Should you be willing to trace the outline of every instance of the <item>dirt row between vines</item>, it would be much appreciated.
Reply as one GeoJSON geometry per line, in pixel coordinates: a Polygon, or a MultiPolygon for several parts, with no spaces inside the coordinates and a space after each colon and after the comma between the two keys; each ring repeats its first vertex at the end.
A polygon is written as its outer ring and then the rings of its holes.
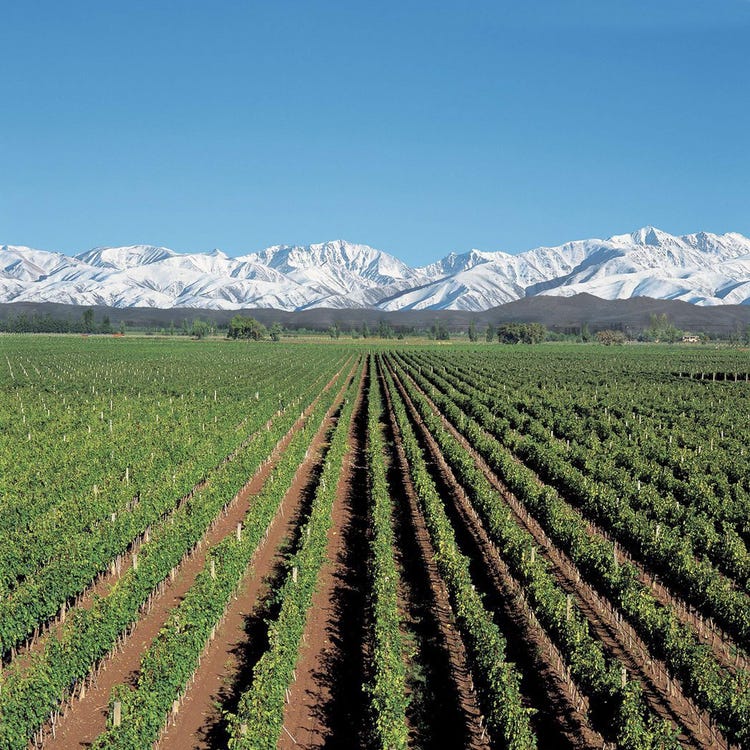
{"type": "Polygon", "coordinates": [[[337,485],[326,552],[308,614],[294,680],[289,689],[278,748],[355,748],[364,747],[367,715],[366,696],[363,687],[367,679],[368,647],[367,606],[369,589],[366,565],[368,557],[367,520],[367,479],[365,452],[366,409],[369,380],[365,370],[356,398],[348,433],[348,450],[344,457],[337,485]]]}
{"type": "Polygon", "coordinates": [[[395,417],[391,398],[380,371],[379,375],[386,413],[386,436],[389,440],[390,460],[389,480],[395,509],[396,530],[398,542],[397,558],[401,574],[401,609],[404,614],[406,639],[413,639],[417,648],[413,664],[407,665],[412,702],[406,715],[410,725],[410,737],[424,748],[458,747],[475,749],[488,748],[489,744],[481,723],[481,710],[474,688],[468,653],[459,632],[447,589],[440,575],[435,561],[436,553],[431,541],[401,441],[401,433],[395,417]],[[415,673],[415,669],[425,669],[424,678],[415,673]]]}
{"type": "Polygon", "coordinates": [[[230,603],[215,637],[201,661],[200,666],[181,703],[179,713],[174,715],[170,726],[159,740],[160,750],[175,749],[224,747],[229,740],[222,712],[235,710],[240,697],[249,685],[253,667],[268,646],[266,617],[275,609],[270,599],[276,583],[280,583],[286,572],[286,554],[294,548],[301,525],[308,514],[329,446],[329,436],[339,419],[343,393],[342,389],[335,406],[327,415],[309,446],[308,456],[296,472],[293,482],[283,499],[278,513],[270,526],[267,540],[257,554],[239,592],[230,603]]]}
{"type": "MultiPolygon", "coordinates": [[[[349,447],[339,479],[328,540],[327,561],[322,568],[310,609],[294,681],[289,690],[278,750],[333,748],[349,749],[370,747],[369,725],[372,721],[365,688],[372,678],[372,648],[371,581],[369,576],[371,503],[366,462],[367,432],[367,406],[370,390],[381,386],[365,376],[349,427],[349,447]]],[[[400,602],[406,639],[417,646],[408,659],[412,703],[409,713],[411,736],[421,748],[461,747],[473,750],[488,750],[489,742],[483,732],[466,655],[451,613],[447,592],[437,573],[429,537],[417,505],[404,455],[392,445],[390,483],[395,492],[397,547],[394,551],[401,569],[400,602]]],[[[388,436],[394,438],[393,427],[388,420],[388,436]]]]}
{"type": "Polygon", "coordinates": [[[578,608],[589,622],[592,632],[608,652],[626,668],[630,677],[638,680],[641,684],[645,701],[657,715],[671,721],[683,729],[680,740],[683,746],[696,748],[727,747],[725,741],[709,728],[709,715],[699,710],[692,701],[685,696],[678,681],[669,678],[666,665],[651,655],[646,645],[608,600],[582,579],[580,572],[566,554],[552,542],[538,523],[508,489],[455,427],[440,412],[411,377],[411,382],[425,398],[444,426],[462,445],[511,510],[517,523],[527,530],[535,539],[539,552],[550,562],[550,571],[562,589],[575,597],[578,608]]]}
{"type": "Polygon", "coordinates": [[[517,664],[522,676],[521,690],[529,706],[536,710],[533,723],[541,747],[591,748],[604,746],[604,739],[589,724],[586,712],[588,701],[572,683],[564,667],[562,658],[525,602],[522,586],[515,580],[474,513],[468,498],[443,457],[440,448],[424,425],[397,375],[391,371],[420,443],[428,458],[428,468],[445,503],[445,508],[455,532],[460,551],[469,558],[472,578],[506,639],[508,660],[517,664]]]}
{"type": "MultiPolygon", "coordinates": [[[[109,696],[113,687],[120,683],[133,684],[137,678],[141,659],[167,620],[172,609],[180,603],[205,565],[208,550],[234,531],[245,515],[253,496],[259,492],[292,438],[301,428],[314,406],[314,400],[276,446],[266,462],[231,501],[225,510],[195,548],[177,567],[174,576],[165,581],[158,594],[154,596],[123,644],[114,650],[97,668],[91,677],[84,696],[74,698],[59,717],[54,734],[47,734],[43,746],[47,750],[71,750],[89,745],[106,727],[109,696]]],[[[292,513],[284,517],[280,509],[269,528],[269,539],[260,550],[254,563],[257,575],[250,578],[260,581],[266,573],[260,561],[269,562],[275,548],[282,538],[283,524],[279,519],[290,518],[292,513]]],[[[339,406],[346,386],[343,385],[313,442],[318,448],[322,442],[330,416],[339,406]]],[[[329,388],[335,381],[335,376],[325,388],[329,388]]]]}
{"type": "MultiPolygon", "coordinates": [[[[672,589],[661,582],[658,572],[653,570],[644,562],[634,557],[615,540],[610,533],[596,523],[582,515],[589,530],[613,544],[618,561],[630,563],[637,569],[639,580],[651,589],[653,594],[662,605],[671,608],[681,623],[693,631],[701,643],[710,648],[720,665],[734,675],[741,669],[747,670],[750,665],[746,651],[737,641],[709,616],[702,615],[698,608],[692,605],[672,589]]],[[[562,445],[562,438],[554,438],[562,445]]],[[[515,455],[515,460],[522,463],[515,455]]],[[[542,483],[537,476],[537,482],[542,483]]]]}
{"type": "MultiPolygon", "coordinates": [[[[66,603],[56,615],[35,631],[34,635],[16,649],[11,650],[12,658],[4,659],[4,664],[13,663],[23,669],[29,662],[29,658],[32,654],[42,651],[51,636],[59,636],[65,621],[77,609],[85,610],[91,607],[95,598],[106,596],[114,584],[132,567],[134,555],[138,554],[142,545],[148,541],[149,536],[147,532],[138,535],[128,546],[127,550],[111,561],[106,570],[100,573],[70,604],[66,603]]],[[[198,482],[186,493],[180,497],[170,509],[154,525],[167,520],[197,494],[203,490],[210,484],[212,475],[224,466],[234,460],[239,453],[250,445],[262,431],[270,429],[275,420],[285,412],[278,411],[271,416],[262,427],[244,438],[241,443],[210,470],[207,477],[198,482]]],[[[338,370],[323,388],[322,392],[329,390],[342,370],[338,370]]],[[[307,415],[317,401],[316,397],[302,413],[307,415]]],[[[293,409],[299,407],[299,400],[296,400],[286,408],[293,409]]]]}

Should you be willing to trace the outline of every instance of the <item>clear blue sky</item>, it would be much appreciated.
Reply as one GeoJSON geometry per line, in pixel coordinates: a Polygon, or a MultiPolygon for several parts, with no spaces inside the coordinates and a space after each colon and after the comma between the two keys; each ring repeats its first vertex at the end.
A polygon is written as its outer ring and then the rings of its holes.
{"type": "Polygon", "coordinates": [[[277,243],[307,243],[339,238],[371,244],[416,265],[470,247],[514,252],[538,245],[624,232],[649,223],[674,233],[701,230],[750,232],[750,0],[522,0],[486,2],[285,2],[58,0],[4,3],[0,29],[0,241],[74,253],[101,244],[161,243],[182,252],[223,248],[232,256],[277,243]]]}

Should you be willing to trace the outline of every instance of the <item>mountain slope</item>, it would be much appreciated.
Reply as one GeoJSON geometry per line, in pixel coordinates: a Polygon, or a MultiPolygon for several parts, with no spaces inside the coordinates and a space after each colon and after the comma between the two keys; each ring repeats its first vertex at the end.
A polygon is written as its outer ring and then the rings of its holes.
{"type": "Polygon", "coordinates": [[[73,257],[19,246],[0,246],[0,302],[41,302],[118,307],[237,309],[268,308],[292,311],[319,308],[366,308],[385,311],[442,309],[478,311],[527,297],[542,295],[567,297],[583,293],[611,300],[643,296],[684,301],[700,305],[750,304],[750,239],[736,233],[717,235],[702,232],[676,237],[651,226],[629,234],[569,242],[561,246],[536,248],[517,255],[473,250],[460,254],[453,253],[428,266],[413,269],[386,252],[340,240],[306,246],[275,246],[232,259],[218,249],[208,253],[179,254],[167,248],[144,245],[96,248],[73,257]]]}

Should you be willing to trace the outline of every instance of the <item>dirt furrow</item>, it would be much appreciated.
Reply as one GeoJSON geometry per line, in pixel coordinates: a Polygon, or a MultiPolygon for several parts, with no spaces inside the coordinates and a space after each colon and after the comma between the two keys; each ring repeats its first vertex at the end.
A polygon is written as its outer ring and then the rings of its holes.
{"type": "MultiPolygon", "coordinates": [[[[736,640],[711,618],[702,614],[697,608],[690,604],[677,593],[661,582],[658,572],[653,571],[647,564],[635,558],[626,550],[601,526],[581,513],[582,518],[590,531],[612,543],[618,560],[631,563],[638,572],[638,579],[652,590],[653,595],[664,606],[670,607],[682,624],[692,629],[701,643],[709,647],[720,665],[735,675],[739,669],[750,671],[750,661],[745,650],[737,644],[736,640]]],[[[516,456],[512,456],[517,463],[523,463],[516,456]]],[[[542,481],[537,477],[536,481],[541,485],[542,481]]]]}
{"type": "MultiPolygon", "coordinates": [[[[295,422],[293,426],[278,443],[266,462],[233,499],[194,549],[177,567],[174,575],[165,580],[152,597],[125,641],[97,666],[85,684],[85,692],[76,691],[75,697],[66,704],[55,726],[54,734],[46,732],[43,748],[65,750],[88,746],[106,727],[109,696],[115,684],[134,681],[138,672],[142,655],[147,650],[166,621],[172,609],[179,604],[204,566],[208,550],[234,531],[246,514],[251,497],[258,493],[294,435],[301,427],[314,406],[314,401],[295,422]]],[[[335,377],[327,386],[333,385],[335,377]]]]}
{"type": "Polygon", "coordinates": [[[234,710],[241,694],[248,687],[254,665],[267,646],[267,629],[264,617],[275,607],[268,599],[273,590],[273,584],[286,572],[285,559],[298,534],[298,528],[308,512],[328,446],[328,435],[338,419],[342,393],[329,413],[310,444],[307,457],[296,472],[293,482],[283,499],[278,512],[268,529],[268,536],[256,556],[238,594],[231,601],[194,678],[186,692],[177,715],[159,741],[160,749],[210,748],[226,746],[228,738],[222,712],[234,710]]]}
{"type": "MultiPolygon", "coordinates": [[[[133,555],[137,555],[143,543],[148,541],[149,531],[135,537],[124,553],[112,560],[107,570],[101,573],[71,602],[64,605],[56,616],[35,632],[33,636],[18,648],[11,651],[12,661],[22,669],[28,662],[29,656],[43,649],[49,637],[59,635],[63,624],[75,609],[89,609],[96,597],[105,597],[117,581],[133,566],[133,555]]],[[[283,412],[278,411],[269,418],[263,427],[248,436],[230,453],[226,456],[211,470],[211,474],[233,460],[243,449],[248,447],[261,431],[270,429],[274,422],[283,412]]],[[[180,497],[172,508],[163,515],[160,521],[167,519],[183,506],[198,493],[207,487],[210,481],[210,476],[193,485],[189,492],[180,497]]],[[[322,392],[327,391],[339,376],[345,365],[323,387],[322,392]]],[[[287,407],[293,409],[299,406],[299,398],[287,407]]],[[[308,413],[318,398],[304,411],[308,413]]],[[[10,657],[5,663],[10,663],[10,657]]]]}
{"type": "MultiPolygon", "coordinates": [[[[411,711],[412,733],[424,738],[423,744],[416,747],[461,747],[470,750],[482,750],[490,746],[481,722],[481,711],[474,688],[468,654],[457,627],[447,588],[439,574],[435,560],[436,556],[411,476],[407,459],[401,443],[401,433],[394,414],[388,389],[384,387],[383,392],[387,415],[387,432],[392,438],[392,462],[394,483],[401,483],[403,502],[397,514],[400,538],[407,543],[401,545],[400,559],[410,566],[412,574],[404,578],[404,582],[415,581],[420,588],[416,612],[426,620],[427,632],[420,638],[426,663],[433,653],[439,655],[439,661],[429,663],[429,670],[424,677],[426,684],[419,689],[421,704],[418,711],[411,711]],[[427,726],[423,724],[428,706],[436,706],[441,714],[426,716],[427,726]]],[[[415,675],[412,668],[412,681],[420,680],[421,675],[415,675]]],[[[412,589],[411,598],[416,600],[416,591],[412,589]]]]}
{"type": "Polygon", "coordinates": [[[428,465],[444,500],[462,552],[471,560],[472,578],[485,596],[485,604],[492,609],[508,644],[508,658],[519,666],[523,676],[522,691],[536,711],[534,725],[541,746],[580,748],[603,747],[603,737],[588,724],[588,699],[574,684],[564,664],[564,659],[539,623],[526,601],[522,586],[517,582],[501,557],[474,510],[468,497],[443,457],[440,448],[422,422],[408,395],[396,376],[396,381],[420,440],[429,457],[428,465]]]}
{"type": "MultiPolygon", "coordinates": [[[[691,700],[684,695],[679,682],[670,678],[666,665],[651,655],[647,646],[612,604],[581,578],[580,572],[570,558],[549,539],[543,529],[494,473],[458,430],[442,415],[434,404],[420,389],[429,405],[440,418],[443,425],[464,447],[493,486],[501,495],[511,510],[517,522],[531,534],[539,546],[539,551],[551,564],[550,570],[561,588],[575,597],[577,605],[590,624],[593,633],[602,643],[606,650],[626,668],[629,675],[641,683],[645,700],[657,715],[671,721],[684,730],[679,740],[684,747],[706,748],[722,746],[722,738],[706,729],[710,724],[708,714],[700,711],[691,700]]],[[[410,377],[410,382],[418,389],[417,384],[410,377]]]]}
{"type": "Polygon", "coordinates": [[[367,639],[366,616],[368,583],[367,564],[367,513],[368,491],[365,448],[366,424],[366,399],[369,383],[367,364],[349,427],[349,450],[344,459],[332,512],[332,524],[328,538],[327,559],[321,571],[308,615],[300,656],[296,669],[296,679],[290,687],[279,748],[356,748],[366,746],[367,704],[363,687],[367,680],[366,662],[367,639]]]}

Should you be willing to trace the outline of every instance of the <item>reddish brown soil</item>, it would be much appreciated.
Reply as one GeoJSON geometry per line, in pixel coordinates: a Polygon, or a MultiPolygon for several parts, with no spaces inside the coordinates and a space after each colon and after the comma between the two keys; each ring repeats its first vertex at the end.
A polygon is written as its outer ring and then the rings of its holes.
{"type": "MultiPolygon", "coordinates": [[[[47,736],[44,747],[65,750],[87,746],[105,729],[109,696],[112,688],[117,684],[134,680],[139,668],[142,654],[146,651],[166,621],[172,609],[178,605],[204,566],[208,549],[233,532],[248,510],[250,498],[259,492],[289,442],[313,407],[312,404],[276,446],[270,458],[232,501],[204,537],[199,545],[178,567],[173,580],[167,579],[160,594],[152,598],[151,604],[138,621],[124,644],[110,655],[93,675],[83,698],[75,697],[57,722],[53,735],[47,736]]],[[[266,545],[263,550],[271,550],[271,545],[266,545]]]]}
{"type": "Polygon", "coordinates": [[[387,389],[383,388],[387,414],[387,433],[392,439],[392,470],[390,479],[392,488],[400,484],[401,491],[393,497],[398,504],[396,512],[396,528],[399,544],[399,564],[406,573],[402,578],[402,607],[411,614],[406,621],[416,633],[416,640],[420,648],[408,666],[412,685],[422,681],[413,668],[426,668],[425,681],[413,694],[409,714],[411,746],[422,748],[488,748],[489,742],[480,722],[481,712],[474,689],[467,651],[457,628],[448,592],[435,564],[435,552],[420,508],[387,389]]]}
{"type": "MultiPolygon", "coordinates": [[[[615,541],[607,531],[580,513],[591,532],[613,543],[618,560],[628,562],[636,568],[640,582],[652,589],[652,593],[663,606],[671,608],[682,624],[692,629],[700,641],[711,649],[718,663],[734,675],[739,670],[750,671],[750,660],[747,653],[730,634],[726,632],[709,616],[702,614],[698,609],[661,582],[658,573],[652,570],[642,561],[635,558],[615,541]]],[[[733,588],[737,588],[734,582],[724,575],[719,574],[733,588]]],[[[562,439],[556,438],[558,442],[562,443],[562,439]]],[[[543,483],[537,476],[537,482],[543,483]]],[[[516,462],[523,463],[515,457],[516,462]]]]}
{"type": "MultiPolygon", "coordinates": [[[[669,679],[666,666],[650,654],[645,644],[605,597],[599,594],[581,578],[580,573],[571,560],[549,540],[541,527],[510,492],[468,442],[425,396],[432,409],[439,415],[443,424],[471,455],[477,465],[502,496],[511,509],[518,523],[532,535],[539,546],[539,551],[551,564],[550,570],[563,590],[574,595],[576,605],[589,622],[593,633],[608,652],[626,667],[630,676],[641,683],[645,700],[657,715],[683,728],[680,740],[682,746],[699,748],[727,747],[724,739],[714,732],[707,730],[708,715],[700,711],[682,692],[679,682],[669,679]]],[[[411,380],[415,388],[419,387],[411,380]]]]}
{"type": "Polygon", "coordinates": [[[471,507],[471,503],[442,456],[440,449],[419,418],[416,410],[397,378],[396,384],[405,403],[418,437],[431,459],[430,469],[452,523],[460,550],[470,559],[472,578],[484,597],[485,606],[491,609],[507,641],[508,659],[517,664],[523,675],[522,689],[529,705],[535,708],[534,727],[541,746],[579,748],[603,747],[604,739],[589,724],[587,715],[588,701],[575,687],[564,668],[561,656],[537,621],[525,600],[522,586],[515,580],[471,507]]]}
{"type": "MultiPolygon", "coordinates": [[[[28,662],[29,655],[42,650],[50,635],[59,635],[65,618],[71,615],[73,609],[89,609],[96,597],[106,597],[112,587],[132,565],[133,555],[137,554],[143,542],[143,537],[141,533],[129,546],[127,551],[115,559],[106,570],[98,575],[75,599],[69,606],[63,607],[58,615],[46,623],[41,629],[37,629],[36,634],[17,649],[12,650],[13,657],[12,661],[22,669],[28,662]]],[[[231,461],[256,438],[261,431],[270,427],[281,412],[277,412],[269,418],[263,428],[249,435],[229,454],[216,465],[211,473],[231,461]]],[[[210,476],[195,485],[190,491],[177,500],[172,509],[163,515],[166,519],[209,484],[210,476]]],[[[328,391],[341,371],[340,369],[321,390],[328,391]]],[[[300,405],[298,400],[288,406],[293,409],[300,405]]],[[[305,410],[307,414],[311,406],[305,410]]],[[[247,417],[242,422],[247,422],[247,417]]]]}
{"type": "MultiPolygon", "coordinates": [[[[639,579],[646,585],[652,588],[654,594],[663,605],[672,607],[681,622],[694,630],[700,641],[711,648],[720,664],[734,674],[738,669],[749,670],[750,664],[747,652],[709,616],[702,615],[699,610],[660,582],[658,575],[643,562],[634,560],[630,554],[623,550],[618,550],[623,559],[633,563],[639,569],[639,579]]],[[[735,581],[719,571],[720,578],[734,590],[739,588],[735,581]]],[[[599,535],[611,539],[607,532],[597,527],[599,535]]],[[[562,438],[555,438],[554,442],[560,444],[564,442],[562,438]]]]}
{"type": "Polygon", "coordinates": [[[364,450],[364,426],[366,378],[363,378],[349,428],[349,450],[344,459],[332,512],[332,525],[328,536],[327,559],[321,570],[309,613],[296,673],[297,678],[290,687],[279,748],[356,748],[365,745],[365,695],[362,689],[365,682],[364,651],[366,647],[365,608],[367,587],[365,522],[367,503],[367,489],[364,450]]]}
{"type": "MultiPolygon", "coordinates": [[[[339,408],[343,394],[343,388],[334,405],[311,442],[307,457],[296,472],[294,479],[280,506],[280,510],[269,527],[268,539],[258,552],[238,594],[230,603],[210,645],[171,725],[158,742],[161,749],[185,750],[189,748],[211,748],[224,743],[221,711],[232,698],[243,678],[238,671],[249,674],[262,649],[256,641],[249,650],[247,642],[249,623],[258,624],[257,610],[269,590],[269,583],[283,570],[287,543],[302,519],[317,481],[317,474],[325,452],[328,433],[335,421],[334,412],[339,408]]],[[[264,634],[256,627],[256,634],[263,643],[264,634]]]]}

